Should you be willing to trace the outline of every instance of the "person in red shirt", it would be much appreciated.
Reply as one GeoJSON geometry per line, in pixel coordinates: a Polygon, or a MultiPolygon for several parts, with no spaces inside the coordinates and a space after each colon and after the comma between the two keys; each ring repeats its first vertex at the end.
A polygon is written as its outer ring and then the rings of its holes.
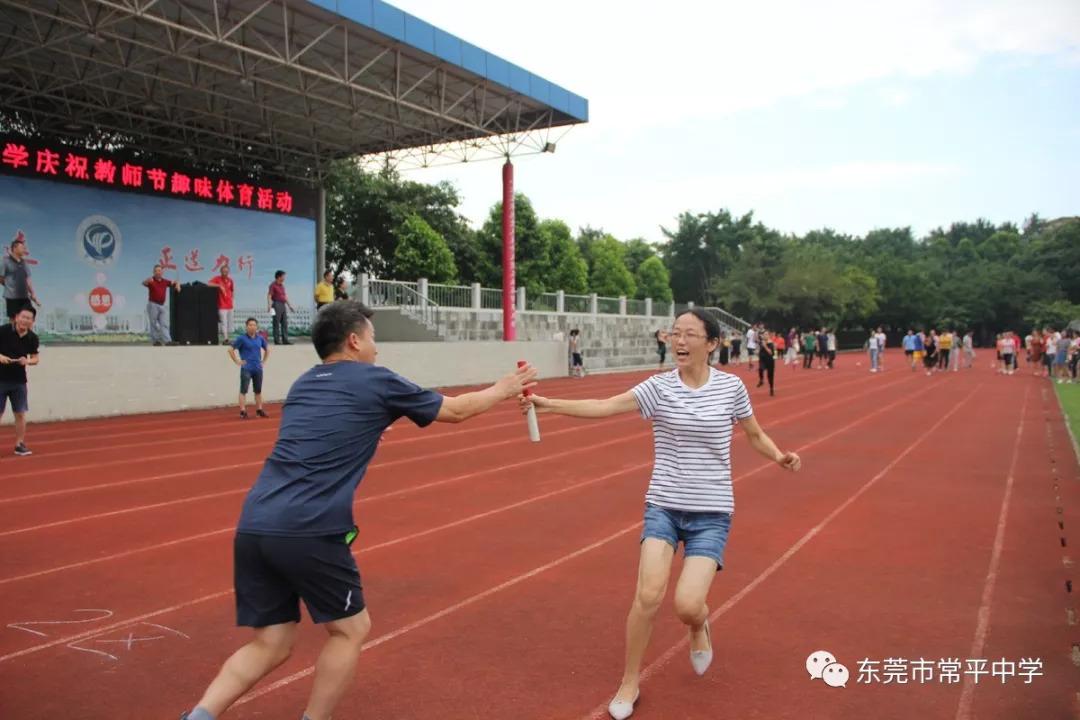
{"type": "Polygon", "coordinates": [[[286,275],[285,271],[279,269],[275,274],[275,280],[269,285],[267,300],[268,311],[272,311],[272,329],[275,344],[288,345],[292,344],[288,339],[288,324],[286,308],[290,311],[296,311],[288,299],[284,284],[286,275]]]}
{"type": "Polygon", "coordinates": [[[219,276],[211,279],[208,283],[219,288],[218,305],[219,330],[223,337],[222,345],[229,345],[229,335],[234,329],[234,281],[229,275],[229,266],[226,264],[221,267],[219,276]]]}
{"type": "Polygon", "coordinates": [[[171,340],[168,325],[168,317],[165,305],[169,285],[174,286],[179,293],[180,285],[178,281],[169,281],[163,277],[163,267],[159,264],[155,264],[151,277],[143,281],[143,285],[148,288],[148,299],[147,310],[149,318],[151,338],[155,346],[176,344],[171,340]]]}

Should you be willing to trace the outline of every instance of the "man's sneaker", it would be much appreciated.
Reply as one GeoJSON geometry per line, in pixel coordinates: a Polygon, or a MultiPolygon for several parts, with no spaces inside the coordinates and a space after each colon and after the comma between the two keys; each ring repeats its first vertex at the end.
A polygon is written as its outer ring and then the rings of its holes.
{"type": "Polygon", "coordinates": [[[246,411],[241,411],[239,415],[241,420],[242,419],[244,420],[248,419],[248,415],[246,411]]]}
{"type": "Polygon", "coordinates": [[[16,445],[14,451],[15,455],[26,456],[33,454],[25,445],[24,443],[19,443],[21,444],[16,445]]]}
{"type": "Polygon", "coordinates": [[[256,409],[256,414],[258,417],[267,418],[269,417],[267,413],[264,410],[260,409],[256,409]]]}

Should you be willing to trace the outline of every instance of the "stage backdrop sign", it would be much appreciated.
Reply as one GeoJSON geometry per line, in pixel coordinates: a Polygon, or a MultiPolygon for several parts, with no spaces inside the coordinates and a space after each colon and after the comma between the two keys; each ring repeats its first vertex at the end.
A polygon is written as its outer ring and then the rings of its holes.
{"type": "MultiPolygon", "coordinates": [[[[147,289],[140,284],[151,275],[154,264],[162,264],[165,277],[185,283],[210,281],[226,263],[235,284],[235,325],[241,328],[247,316],[254,316],[268,330],[267,292],[277,270],[285,270],[287,295],[297,311],[288,318],[290,335],[308,333],[314,312],[315,220],[283,211],[269,204],[260,212],[257,197],[251,210],[234,203],[193,202],[165,192],[127,192],[109,189],[106,183],[43,180],[40,173],[15,173],[9,165],[0,176],[0,238],[8,255],[10,242],[20,235],[27,241],[32,285],[41,304],[35,329],[45,342],[148,342],[147,289]]],[[[27,172],[37,167],[37,158],[31,155],[27,172]]]]}

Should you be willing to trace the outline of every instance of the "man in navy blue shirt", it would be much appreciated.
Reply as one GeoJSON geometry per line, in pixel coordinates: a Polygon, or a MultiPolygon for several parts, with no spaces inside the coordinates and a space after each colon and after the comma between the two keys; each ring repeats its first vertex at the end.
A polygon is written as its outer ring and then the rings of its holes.
{"type": "Polygon", "coordinates": [[[249,384],[253,385],[256,407],[256,415],[264,418],[268,417],[263,408],[262,398],[263,366],[269,356],[268,344],[263,336],[258,334],[258,321],[250,316],[246,322],[246,333],[238,336],[228,350],[233,362],[240,366],[240,387],[238,399],[241,419],[247,419],[246,400],[249,384]],[[236,355],[239,350],[239,359],[236,355]]]}
{"type": "Polygon", "coordinates": [[[436,422],[460,423],[535,385],[536,370],[526,364],[485,390],[449,397],[418,386],[387,369],[374,365],[376,351],[370,310],[354,300],[343,300],[321,307],[312,330],[312,341],[322,361],[294,381],[285,401],[277,442],[244,502],[234,542],[234,576],[238,626],[254,627],[255,639],[230,656],[193,711],[181,714],[181,720],[215,720],[234,702],[290,656],[300,618],[299,602],[302,598],[314,623],[325,625],[330,636],[316,664],[314,680],[304,720],[326,720],[352,681],[370,620],[362,593],[361,580],[350,546],[357,532],[352,510],[355,492],[387,426],[404,416],[422,428],[436,422]]]}

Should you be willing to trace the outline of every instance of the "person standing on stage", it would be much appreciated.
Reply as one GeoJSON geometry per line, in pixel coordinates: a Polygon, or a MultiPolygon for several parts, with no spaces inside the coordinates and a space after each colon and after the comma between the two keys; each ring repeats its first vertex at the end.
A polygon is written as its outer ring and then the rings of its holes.
{"type": "Polygon", "coordinates": [[[34,291],[30,276],[29,263],[24,259],[28,254],[25,242],[25,237],[20,230],[9,246],[10,255],[4,257],[0,262],[0,278],[3,282],[4,294],[6,306],[6,317],[13,322],[22,308],[40,304],[34,291]]]}
{"type": "Polygon", "coordinates": [[[275,274],[275,280],[269,285],[267,300],[267,308],[272,314],[272,329],[275,344],[288,345],[292,344],[288,339],[288,316],[286,309],[295,312],[295,308],[291,304],[288,299],[284,284],[286,275],[285,271],[279,269],[275,274]]]}
{"type": "Polygon", "coordinates": [[[316,286],[314,292],[314,297],[316,304],[316,311],[325,305],[335,300],[335,290],[333,282],[333,271],[328,270],[323,273],[323,278],[316,286]]]}
{"type": "Polygon", "coordinates": [[[169,331],[168,314],[165,306],[168,288],[173,285],[178,293],[181,290],[179,280],[170,281],[163,277],[163,266],[157,263],[153,268],[151,277],[143,281],[143,285],[148,288],[148,296],[147,311],[149,320],[151,340],[155,346],[176,344],[172,341],[169,331]]]}
{"type": "Polygon", "coordinates": [[[220,270],[220,276],[210,279],[209,284],[218,287],[219,291],[218,302],[218,310],[219,330],[223,336],[222,345],[229,345],[229,336],[235,328],[234,323],[234,294],[235,288],[233,279],[229,275],[229,264],[223,264],[220,270]]]}

